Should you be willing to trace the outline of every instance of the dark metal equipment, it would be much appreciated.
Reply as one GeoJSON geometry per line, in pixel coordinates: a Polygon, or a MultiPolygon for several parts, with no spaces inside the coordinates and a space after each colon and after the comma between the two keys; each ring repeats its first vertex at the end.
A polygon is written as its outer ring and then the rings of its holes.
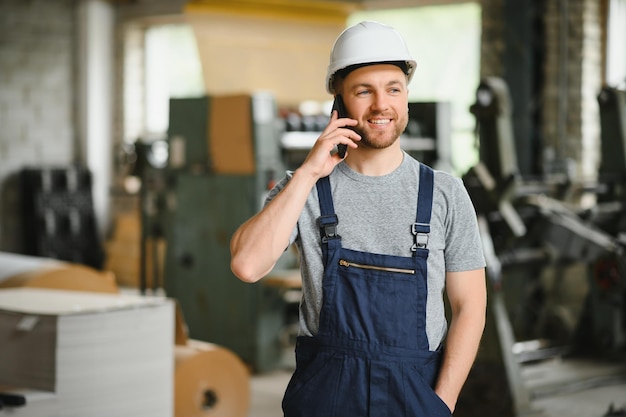
{"type": "Polygon", "coordinates": [[[105,257],[102,241],[97,229],[92,194],[92,175],[86,168],[78,166],[34,168],[25,168],[20,172],[21,220],[21,228],[23,243],[23,254],[46,257],[87,265],[100,270],[103,266],[105,257]]]}
{"type": "Polygon", "coordinates": [[[555,357],[625,358],[626,354],[626,201],[624,189],[626,182],[626,97],[622,91],[604,87],[598,96],[602,131],[602,162],[596,184],[578,184],[560,174],[546,174],[538,179],[522,178],[518,172],[508,87],[500,78],[485,78],[477,88],[476,99],[470,110],[476,117],[480,148],[480,162],[464,175],[465,184],[477,210],[490,283],[490,314],[479,361],[499,361],[503,366],[508,382],[512,408],[515,415],[542,414],[532,406],[532,394],[522,378],[522,365],[555,357]],[[592,208],[581,208],[577,200],[569,197],[586,193],[593,195],[598,203],[592,208]]]}

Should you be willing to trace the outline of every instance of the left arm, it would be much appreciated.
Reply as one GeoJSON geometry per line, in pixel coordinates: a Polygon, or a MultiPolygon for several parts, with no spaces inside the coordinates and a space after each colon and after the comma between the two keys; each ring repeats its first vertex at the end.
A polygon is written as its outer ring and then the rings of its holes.
{"type": "Polygon", "coordinates": [[[435,391],[451,410],[454,411],[459,394],[466,380],[477,353],[485,324],[486,306],[486,291],[485,272],[483,268],[469,271],[446,273],[446,287],[452,313],[443,359],[437,382],[435,386],[435,391]]]}

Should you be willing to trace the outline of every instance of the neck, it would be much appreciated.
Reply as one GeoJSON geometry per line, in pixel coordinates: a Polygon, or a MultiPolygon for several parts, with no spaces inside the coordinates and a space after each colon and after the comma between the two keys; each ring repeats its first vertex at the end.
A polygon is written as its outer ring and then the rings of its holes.
{"type": "Polygon", "coordinates": [[[398,168],[402,162],[404,155],[399,145],[399,140],[392,145],[383,149],[374,149],[361,147],[357,149],[350,149],[345,161],[348,166],[353,170],[367,176],[380,176],[389,174],[398,168]]]}

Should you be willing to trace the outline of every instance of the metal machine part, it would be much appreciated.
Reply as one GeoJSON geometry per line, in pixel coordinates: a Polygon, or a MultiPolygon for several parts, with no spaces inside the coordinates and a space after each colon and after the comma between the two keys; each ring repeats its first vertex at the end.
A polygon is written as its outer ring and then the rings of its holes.
{"type": "Polygon", "coordinates": [[[476,101],[470,108],[471,113],[475,115],[480,138],[479,151],[480,161],[484,163],[493,176],[499,179],[506,179],[510,177],[517,176],[519,172],[511,118],[512,111],[508,88],[503,80],[495,77],[488,77],[481,81],[476,92],[476,101]]]}
{"type": "Polygon", "coordinates": [[[484,340],[485,346],[496,345],[497,349],[482,348],[483,359],[500,361],[506,373],[515,414],[522,415],[535,412],[528,401],[534,394],[529,392],[520,366],[527,361],[537,362],[556,356],[562,357],[583,354],[598,358],[623,357],[626,353],[626,286],[624,282],[626,258],[624,191],[626,168],[624,153],[626,117],[623,92],[605,89],[599,95],[602,122],[603,158],[608,154],[601,167],[598,184],[575,184],[558,176],[549,175],[532,181],[518,176],[507,87],[502,80],[492,78],[481,81],[476,93],[476,102],[470,109],[476,117],[480,146],[480,162],[465,175],[464,181],[479,216],[491,285],[491,308],[484,340]],[[598,206],[593,210],[584,209],[565,199],[573,190],[598,193],[598,206]],[[532,340],[542,342],[533,344],[535,351],[529,352],[532,340]]]}
{"type": "MultiPolygon", "coordinates": [[[[569,263],[586,263],[592,271],[602,259],[611,258],[619,265],[624,256],[624,241],[622,237],[625,223],[624,194],[619,186],[626,177],[625,138],[625,97],[623,93],[605,87],[599,96],[603,133],[603,161],[600,177],[606,182],[587,189],[593,190],[611,190],[598,197],[602,210],[585,210],[561,199],[564,194],[558,179],[547,177],[541,180],[545,185],[539,186],[516,175],[515,145],[510,126],[510,113],[508,91],[502,80],[491,78],[481,81],[476,94],[476,101],[471,110],[477,116],[481,161],[465,175],[465,183],[479,213],[489,221],[490,238],[495,241],[496,254],[504,263],[505,276],[507,267],[528,268],[527,286],[537,288],[542,285],[536,278],[538,272],[548,269],[559,269],[569,263]],[[510,262],[525,257],[517,256],[517,252],[536,253],[531,264],[510,262]]],[[[605,317],[605,321],[622,323],[613,326],[614,338],[622,341],[624,330],[623,317],[626,305],[626,297],[622,296],[613,318],[605,317]]],[[[593,289],[598,283],[593,273],[588,273],[587,280],[591,289],[588,296],[592,298],[598,295],[593,289]]],[[[545,297],[542,309],[554,308],[549,304],[559,301],[545,297]]],[[[620,347],[613,343],[613,348],[622,352],[626,347],[623,343],[620,347]]],[[[585,312],[589,315],[602,314],[600,310],[585,312]]],[[[623,293],[621,279],[619,285],[613,287],[623,293]]],[[[577,343],[572,333],[570,343],[577,343]]],[[[549,294],[541,289],[544,297],[549,294]]],[[[596,304],[591,300],[586,304],[596,304]]]]}
{"type": "Polygon", "coordinates": [[[103,268],[104,258],[104,250],[96,225],[92,194],[92,175],[86,168],[78,166],[39,168],[23,168],[20,173],[21,228],[24,245],[22,253],[33,256],[47,257],[82,264],[99,269],[103,268]]]}
{"type": "Polygon", "coordinates": [[[602,160],[600,167],[600,177],[605,179],[618,178],[626,176],[626,91],[619,90],[611,87],[604,86],[598,96],[598,102],[600,110],[602,160]]]}

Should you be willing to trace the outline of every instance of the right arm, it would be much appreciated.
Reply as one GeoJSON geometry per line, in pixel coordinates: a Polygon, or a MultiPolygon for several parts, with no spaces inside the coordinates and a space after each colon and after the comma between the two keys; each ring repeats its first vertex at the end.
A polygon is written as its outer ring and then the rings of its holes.
{"type": "Polygon", "coordinates": [[[234,233],[230,243],[231,257],[231,269],[238,278],[246,282],[256,282],[271,271],[277,261],[289,244],[289,238],[311,191],[318,179],[328,175],[341,160],[337,155],[331,155],[331,151],[336,144],[344,143],[353,148],[357,147],[354,141],[360,140],[360,136],[351,130],[343,127],[355,125],[356,121],[349,119],[337,119],[336,111],[326,128],[311,150],[303,164],[295,172],[284,188],[261,211],[241,225],[234,233]]]}

